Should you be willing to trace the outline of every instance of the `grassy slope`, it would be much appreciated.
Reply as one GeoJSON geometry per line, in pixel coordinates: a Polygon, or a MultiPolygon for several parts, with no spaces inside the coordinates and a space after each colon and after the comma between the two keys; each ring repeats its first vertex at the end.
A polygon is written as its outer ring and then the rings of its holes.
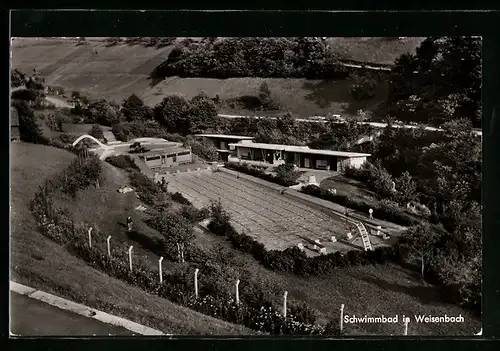
{"type": "Polygon", "coordinates": [[[419,37],[409,37],[400,40],[396,38],[370,37],[339,37],[335,38],[328,38],[327,41],[334,50],[345,55],[355,61],[376,63],[390,65],[403,53],[408,52],[414,52],[415,50],[425,38],[419,37]]]}
{"type": "MultiPolygon", "coordinates": [[[[243,327],[227,323],[198,313],[157,297],[147,294],[136,288],[132,287],[89,267],[82,261],[69,254],[64,248],[48,240],[37,231],[36,224],[28,208],[28,204],[38,185],[47,177],[64,168],[73,158],[72,154],[62,150],[38,145],[20,143],[12,145],[11,156],[12,160],[11,171],[11,272],[13,280],[50,292],[129,319],[169,333],[186,334],[249,334],[253,332],[243,327]]],[[[103,185],[102,190],[92,199],[84,192],[71,210],[87,210],[79,215],[92,220],[99,216],[113,222],[112,213],[100,212],[112,207],[112,202],[108,202],[106,196],[116,189],[108,189],[103,185]],[[101,201],[101,207],[88,202],[95,201],[98,196],[101,201]],[[82,205],[87,200],[87,206],[82,205]]],[[[117,181],[121,182],[124,178],[116,174],[117,181]]],[[[124,209],[116,206],[114,214],[124,209]]],[[[106,174],[114,171],[106,167],[106,174]]],[[[110,228],[103,225],[102,230],[110,228]]]]}
{"type": "MultiPolygon", "coordinates": [[[[171,77],[154,86],[150,86],[149,73],[169,55],[170,47],[158,49],[139,46],[130,46],[123,44],[107,48],[104,42],[92,41],[85,45],[77,46],[75,41],[50,39],[17,39],[13,41],[12,66],[30,73],[34,68],[46,76],[48,84],[62,86],[68,90],[80,90],[95,98],[102,97],[112,100],[119,101],[133,93],[137,94],[149,105],[154,105],[161,101],[164,95],[173,93],[191,97],[204,90],[211,97],[217,94],[223,99],[258,94],[258,89],[263,80],[258,78],[211,79],[171,77]],[[95,49],[98,54],[92,54],[95,49]]],[[[335,81],[292,79],[266,79],[274,96],[283,106],[283,111],[289,111],[299,116],[307,116],[334,113],[353,115],[358,109],[369,110],[385,99],[385,84],[381,84],[375,98],[367,102],[353,102],[349,94],[349,80],[335,81]]],[[[382,63],[392,63],[396,57],[405,52],[414,50],[422,38],[410,38],[403,41],[391,41],[378,38],[329,38],[330,43],[335,50],[347,54],[355,60],[382,63]]],[[[232,113],[252,113],[248,110],[223,108],[221,112],[232,113]]]]}

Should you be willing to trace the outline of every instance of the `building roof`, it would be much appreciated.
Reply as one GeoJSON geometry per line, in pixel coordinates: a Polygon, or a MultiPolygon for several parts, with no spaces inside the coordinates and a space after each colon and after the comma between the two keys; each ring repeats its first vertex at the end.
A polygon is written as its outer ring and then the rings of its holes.
{"type": "Polygon", "coordinates": [[[190,152],[190,150],[189,149],[181,148],[165,148],[161,149],[153,149],[144,153],[142,153],[139,155],[148,157],[157,156],[165,154],[170,154],[182,152],[190,152]]]}
{"type": "Polygon", "coordinates": [[[10,120],[11,122],[11,127],[15,126],[19,126],[19,117],[18,112],[16,108],[11,108],[10,120]]]}
{"type": "Polygon", "coordinates": [[[229,146],[231,146],[258,149],[277,150],[275,151],[283,150],[289,152],[320,155],[333,156],[344,157],[348,158],[365,157],[371,156],[371,154],[337,151],[312,149],[306,146],[302,146],[284,145],[276,144],[254,143],[233,143],[229,146]]]}
{"type": "Polygon", "coordinates": [[[195,134],[195,136],[200,137],[216,138],[227,139],[246,140],[250,140],[254,139],[254,137],[246,136],[226,135],[222,134],[195,134]]]}

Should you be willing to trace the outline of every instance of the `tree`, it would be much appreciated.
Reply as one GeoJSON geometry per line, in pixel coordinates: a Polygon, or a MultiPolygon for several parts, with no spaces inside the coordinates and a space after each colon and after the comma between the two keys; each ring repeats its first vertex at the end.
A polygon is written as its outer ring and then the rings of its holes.
{"type": "Polygon", "coordinates": [[[89,130],[89,135],[93,136],[94,137],[99,140],[100,138],[100,140],[104,139],[104,135],[102,130],[99,124],[93,124],[90,131],[89,130]]]}
{"type": "Polygon", "coordinates": [[[152,112],[150,108],[144,105],[143,101],[135,94],[131,94],[128,98],[124,99],[121,110],[124,116],[127,121],[132,121],[136,119],[143,120],[150,119],[152,116],[152,112]]]}
{"type": "Polygon", "coordinates": [[[477,128],[480,124],[481,98],[481,39],[474,37],[431,37],[424,40],[414,55],[406,54],[397,59],[395,65],[390,74],[388,106],[390,114],[397,115],[399,119],[429,122],[440,124],[447,120],[463,118],[469,118],[477,128]]]}
{"type": "Polygon", "coordinates": [[[395,197],[399,204],[403,205],[408,203],[414,200],[417,196],[417,192],[416,194],[417,187],[415,182],[408,171],[405,171],[401,176],[395,179],[395,185],[397,193],[395,197]]]}
{"type": "Polygon", "coordinates": [[[110,126],[119,122],[122,116],[118,106],[117,105],[107,101],[104,99],[99,99],[91,102],[84,110],[84,114],[88,120],[89,123],[95,123],[110,126]]]}
{"type": "Polygon", "coordinates": [[[259,93],[258,97],[261,104],[261,105],[265,107],[266,106],[271,102],[271,92],[266,82],[263,82],[260,87],[259,89],[259,93]]]}
{"type": "Polygon", "coordinates": [[[298,180],[301,176],[301,172],[295,169],[294,165],[288,164],[282,164],[277,167],[276,171],[278,179],[280,179],[284,185],[293,185],[297,184],[298,180]]]}
{"type": "Polygon", "coordinates": [[[63,124],[64,122],[64,116],[60,113],[56,111],[57,112],[50,113],[47,117],[47,124],[51,130],[59,132],[64,132],[63,124]]]}
{"type": "Polygon", "coordinates": [[[294,135],[296,131],[297,127],[295,119],[291,113],[287,113],[277,118],[277,126],[280,131],[284,134],[287,135],[294,135]]]}
{"type": "Polygon", "coordinates": [[[206,94],[202,92],[194,97],[190,102],[190,106],[188,114],[189,116],[189,132],[193,134],[194,133],[200,133],[216,129],[218,119],[217,112],[217,108],[213,100],[209,98],[206,94]]]}
{"type": "Polygon", "coordinates": [[[428,224],[422,224],[417,226],[409,228],[401,237],[399,244],[407,250],[410,257],[419,259],[421,264],[421,278],[423,281],[425,277],[426,263],[430,261],[435,256],[436,244],[442,237],[447,235],[444,231],[435,226],[431,226],[428,224]]]}
{"type": "Polygon", "coordinates": [[[359,75],[352,75],[352,83],[350,87],[350,92],[353,98],[358,101],[363,100],[367,100],[372,98],[375,96],[377,88],[377,83],[376,79],[367,76],[359,75]]]}
{"type": "Polygon", "coordinates": [[[228,228],[231,218],[230,214],[224,209],[220,200],[220,199],[217,201],[211,201],[210,208],[210,214],[211,224],[216,228],[228,228]]]}
{"type": "Polygon", "coordinates": [[[189,122],[190,102],[183,97],[178,95],[167,95],[154,109],[154,117],[161,125],[166,126],[168,130],[183,134],[188,134],[189,128],[189,122]]]}
{"type": "Polygon", "coordinates": [[[163,235],[166,240],[166,245],[165,250],[168,251],[173,247],[170,245],[174,244],[177,250],[177,255],[179,262],[185,262],[185,258],[184,254],[187,247],[191,244],[194,239],[193,224],[176,211],[169,210],[161,213],[152,219],[152,226],[156,229],[163,235]]]}
{"type": "Polygon", "coordinates": [[[25,85],[26,81],[26,75],[21,71],[17,69],[13,69],[12,71],[11,69],[11,86],[14,87],[19,87],[25,85]]]}
{"type": "Polygon", "coordinates": [[[41,142],[42,133],[39,127],[36,122],[36,118],[32,110],[29,105],[26,101],[17,101],[13,104],[16,109],[18,113],[19,119],[19,126],[20,138],[24,141],[33,143],[37,143],[41,142]]]}

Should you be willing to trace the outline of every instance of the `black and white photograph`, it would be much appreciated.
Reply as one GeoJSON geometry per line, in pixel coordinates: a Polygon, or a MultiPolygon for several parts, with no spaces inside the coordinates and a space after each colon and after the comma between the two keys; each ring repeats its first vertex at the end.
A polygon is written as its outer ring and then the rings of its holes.
{"type": "Polygon", "coordinates": [[[362,336],[474,336],[482,333],[482,182],[482,38],[478,36],[420,37],[11,37],[10,70],[10,336],[319,336],[336,338],[362,336]]]}

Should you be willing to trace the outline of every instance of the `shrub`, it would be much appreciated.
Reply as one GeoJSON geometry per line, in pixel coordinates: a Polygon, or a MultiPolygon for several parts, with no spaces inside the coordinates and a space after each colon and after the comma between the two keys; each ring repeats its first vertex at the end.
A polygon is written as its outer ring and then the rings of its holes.
{"type": "Polygon", "coordinates": [[[184,147],[188,147],[191,148],[192,153],[207,161],[212,162],[218,160],[218,154],[217,149],[213,146],[208,144],[204,141],[199,141],[191,138],[187,138],[184,142],[184,147]]]}
{"type": "Polygon", "coordinates": [[[104,139],[104,135],[100,125],[98,124],[93,124],[90,131],[89,130],[89,135],[93,136],[94,137],[99,140],[103,140],[104,139]]]}
{"type": "Polygon", "coordinates": [[[277,179],[283,184],[296,185],[302,173],[295,169],[294,165],[290,164],[284,164],[279,166],[278,166],[276,171],[277,173],[277,179]]]}
{"type": "Polygon", "coordinates": [[[262,168],[256,166],[252,166],[245,163],[228,162],[225,165],[226,168],[230,169],[253,176],[284,186],[288,186],[297,185],[298,183],[296,180],[294,183],[293,179],[298,177],[301,173],[295,173],[295,171],[289,171],[291,166],[286,165],[280,169],[281,175],[283,178],[271,174],[267,174],[262,168]]]}
{"type": "Polygon", "coordinates": [[[116,167],[129,171],[138,171],[140,170],[136,163],[135,162],[130,156],[126,155],[120,155],[116,156],[111,156],[106,158],[105,161],[116,167]]]}
{"type": "Polygon", "coordinates": [[[355,100],[365,100],[370,99],[374,97],[376,93],[378,83],[376,79],[366,76],[354,75],[352,78],[353,82],[350,88],[350,92],[352,96],[355,100]]]}

